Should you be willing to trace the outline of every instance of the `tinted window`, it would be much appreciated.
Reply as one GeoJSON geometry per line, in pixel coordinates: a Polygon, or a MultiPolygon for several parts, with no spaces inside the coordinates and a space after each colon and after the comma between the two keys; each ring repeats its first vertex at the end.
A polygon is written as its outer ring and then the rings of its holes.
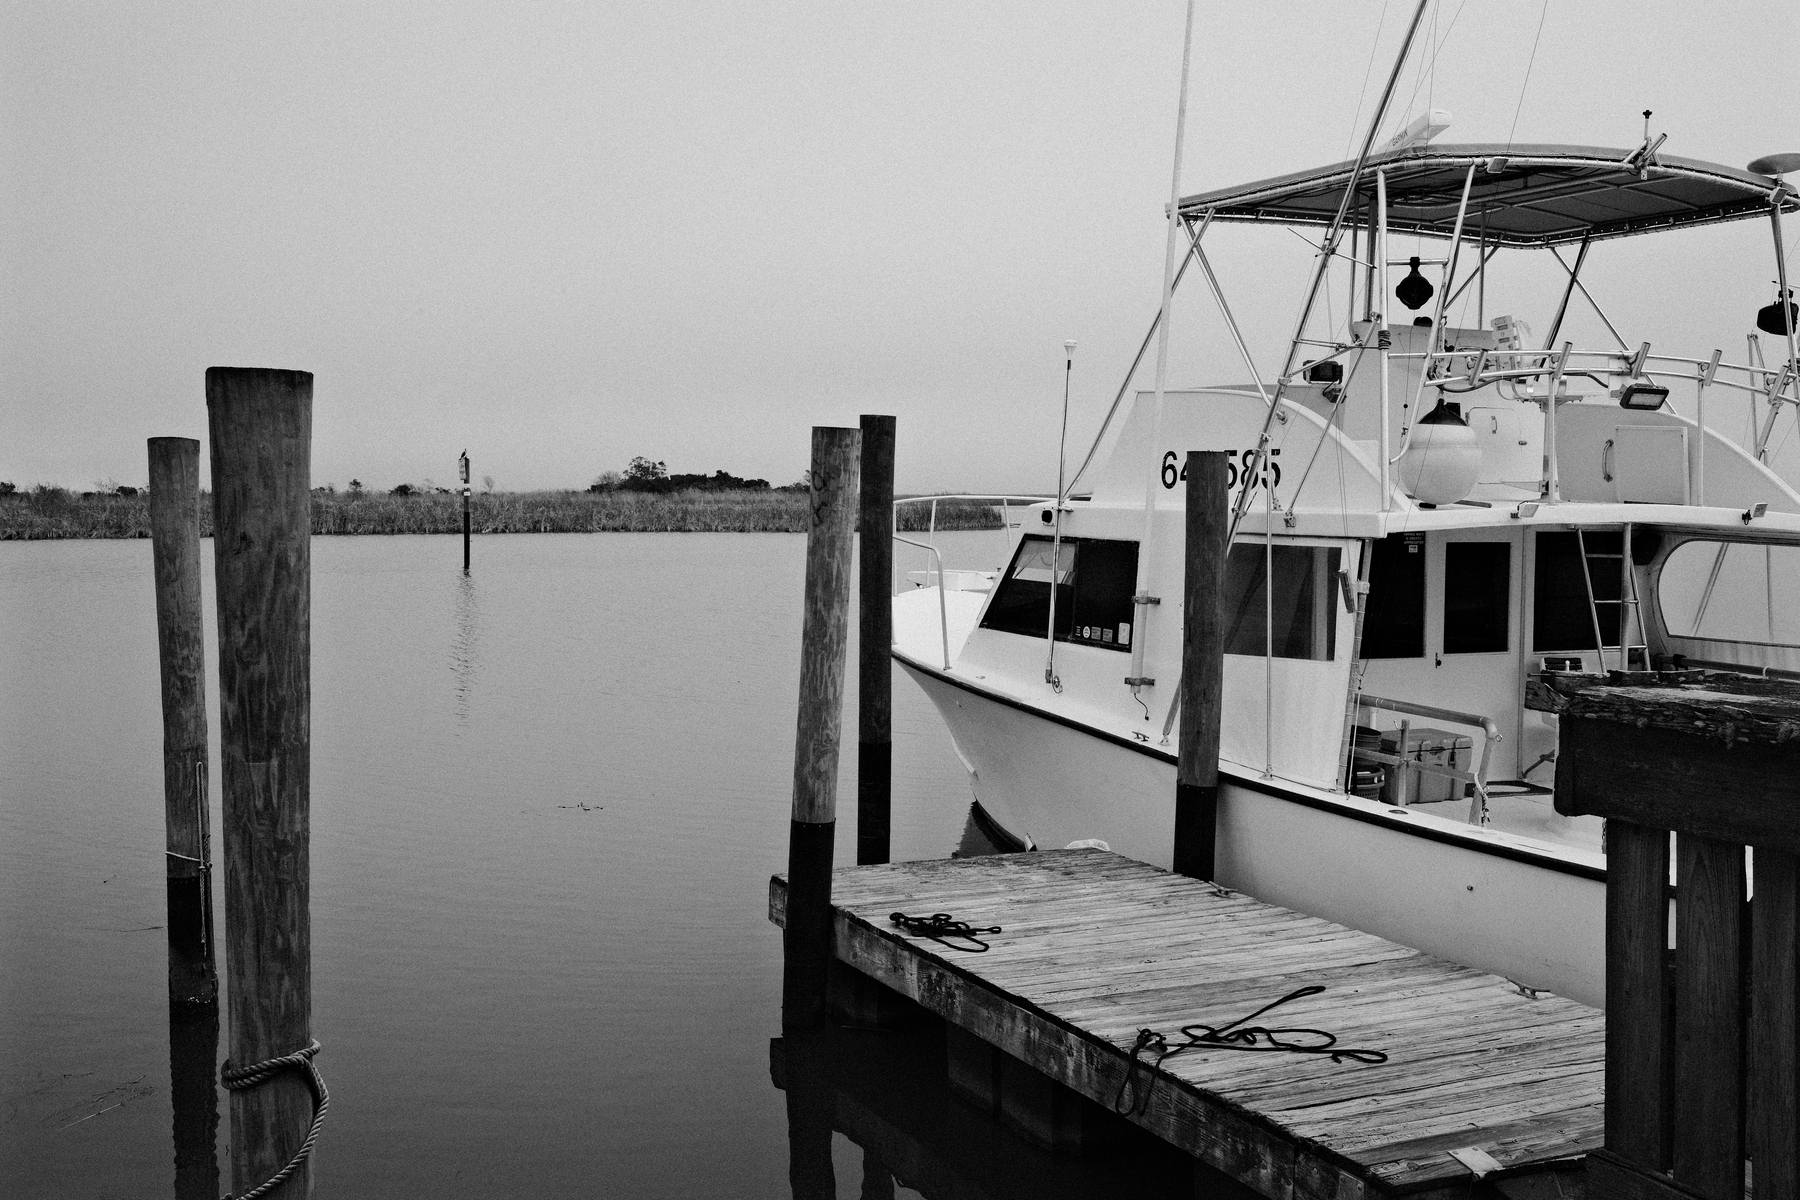
{"type": "Polygon", "coordinates": [[[1063,538],[1052,570],[1053,540],[1034,535],[1024,537],[982,620],[981,627],[1038,637],[1046,635],[1053,573],[1056,587],[1056,633],[1057,639],[1121,650],[1129,650],[1133,616],[1131,599],[1136,582],[1137,542],[1063,538]]]}
{"type": "Polygon", "coordinates": [[[1423,533],[1392,534],[1374,543],[1370,565],[1370,590],[1365,610],[1361,650],[1364,658],[1416,658],[1424,655],[1425,579],[1425,553],[1423,533]]]}
{"type": "Polygon", "coordinates": [[[1443,649],[1445,653],[1480,653],[1505,651],[1509,646],[1510,544],[1502,542],[1452,542],[1446,543],[1443,614],[1443,649]]]}
{"type": "Polygon", "coordinates": [[[1601,635],[1609,646],[1618,644],[1622,535],[1617,532],[1585,532],[1580,536],[1585,542],[1595,604],[1591,611],[1577,534],[1573,532],[1541,532],[1536,535],[1533,634],[1534,650],[1572,650],[1595,649],[1594,618],[1597,614],[1601,635]]]}
{"type": "Polygon", "coordinates": [[[1276,658],[1327,660],[1335,656],[1340,553],[1337,548],[1284,545],[1273,546],[1270,552],[1274,585],[1271,615],[1265,571],[1265,546],[1254,544],[1233,545],[1228,562],[1224,616],[1227,653],[1262,657],[1266,649],[1265,630],[1272,625],[1276,658]]]}

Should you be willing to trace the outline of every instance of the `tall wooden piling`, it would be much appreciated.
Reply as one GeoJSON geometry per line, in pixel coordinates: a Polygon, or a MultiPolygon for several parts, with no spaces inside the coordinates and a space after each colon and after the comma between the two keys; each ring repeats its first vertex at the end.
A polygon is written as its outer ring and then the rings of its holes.
{"type": "Polygon", "coordinates": [[[151,438],[148,443],[152,551],[162,701],[169,1000],[172,1006],[217,1004],[217,971],[213,940],[204,638],[200,567],[198,493],[199,442],[184,438],[151,438]]]}
{"type": "Polygon", "coordinates": [[[1173,866],[1177,873],[1206,880],[1214,879],[1223,662],[1223,596],[1228,548],[1229,519],[1226,453],[1217,451],[1188,451],[1186,467],[1185,574],[1179,740],[1173,866]]]}
{"type": "MultiPolygon", "coordinates": [[[[217,593],[230,1065],[240,1069],[303,1050],[311,1043],[309,807],[310,803],[310,448],[312,375],[308,372],[216,367],[207,371],[217,593]]],[[[232,1181],[239,1193],[259,1184],[287,1165],[307,1137],[313,1100],[304,1074],[283,1069],[260,1084],[231,1091],[230,1120],[232,1181]]],[[[310,1195],[311,1163],[306,1161],[283,1185],[283,1196],[310,1195]]]]}
{"type": "Polygon", "coordinates": [[[892,536],[896,417],[866,414],[861,417],[859,649],[858,728],[858,815],[857,864],[887,863],[890,855],[892,735],[891,731],[893,546],[892,536]]]}
{"type": "Polygon", "coordinates": [[[852,554],[858,490],[860,432],[855,429],[815,427],[812,436],[810,487],[811,523],[807,539],[802,650],[788,865],[789,907],[784,937],[783,1024],[786,1030],[806,1030],[824,1023],[827,975],[831,952],[830,893],[852,554]]]}

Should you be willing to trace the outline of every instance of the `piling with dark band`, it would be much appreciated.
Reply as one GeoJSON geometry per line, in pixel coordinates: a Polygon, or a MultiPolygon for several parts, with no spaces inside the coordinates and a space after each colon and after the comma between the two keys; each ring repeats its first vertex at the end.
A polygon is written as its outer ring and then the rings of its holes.
{"type": "Polygon", "coordinates": [[[465,450],[459,457],[459,470],[461,482],[463,550],[463,570],[465,574],[469,573],[471,562],[470,469],[471,463],[465,450]]]}
{"type": "MultiPolygon", "coordinates": [[[[221,749],[230,1064],[247,1065],[294,1053],[311,1043],[309,806],[310,744],[310,448],[312,375],[308,372],[211,367],[205,376],[211,444],[219,648],[221,749]]],[[[230,1093],[231,1181],[239,1194],[269,1179],[289,1161],[308,1135],[314,1100],[303,1076],[287,1071],[260,1086],[230,1093]]],[[[283,1186],[283,1195],[309,1195],[312,1170],[307,1162],[283,1186]]]]}
{"type": "Polygon", "coordinates": [[[1173,867],[1177,873],[1200,879],[1214,879],[1223,659],[1223,597],[1229,525],[1226,453],[1217,451],[1189,451],[1187,457],[1183,639],[1173,867]]]}
{"type": "Polygon", "coordinates": [[[892,537],[896,417],[866,414],[861,417],[859,649],[858,733],[858,814],[857,863],[861,865],[889,862],[891,813],[892,537]]]}
{"type": "Polygon", "coordinates": [[[850,571],[855,532],[860,433],[854,429],[814,427],[810,479],[811,522],[807,541],[802,648],[788,872],[791,905],[784,935],[783,1024],[788,1031],[817,1028],[824,1021],[827,972],[831,954],[830,891],[850,588],[850,571]]]}
{"type": "Polygon", "coordinates": [[[198,499],[199,442],[184,438],[148,439],[149,501],[164,736],[163,752],[166,843],[168,982],[171,1005],[217,1005],[216,955],[213,951],[208,802],[208,761],[198,499]]]}

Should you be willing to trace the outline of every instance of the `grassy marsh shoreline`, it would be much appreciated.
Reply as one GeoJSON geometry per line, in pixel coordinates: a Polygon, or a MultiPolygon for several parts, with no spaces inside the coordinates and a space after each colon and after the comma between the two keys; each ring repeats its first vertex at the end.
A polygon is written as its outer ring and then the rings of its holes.
{"type": "MultiPolygon", "coordinates": [[[[648,532],[806,532],[808,497],[804,491],[753,491],[691,491],[662,494],[620,491],[598,493],[578,492],[486,493],[471,498],[472,529],[475,533],[648,532]]],[[[148,496],[80,495],[55,489],[0,495],[0,540],[117,539],[149,537],[148,496]]],[[[461,497],[442,493],[406,496],[315,492],[311,509],[314,535],[460,534],[461,497]]],[[[967,501],[944,501],[939,503],[937,526],[941,530],[998,529],[1000,524],[999,506],[967,501]]],[[[924,530],[929,522],[929,505],[902,507],[901,530],[924,530]]],[[[200,516],[202,536],[211,536],[210,504],[202,500],[200,516]]]]}

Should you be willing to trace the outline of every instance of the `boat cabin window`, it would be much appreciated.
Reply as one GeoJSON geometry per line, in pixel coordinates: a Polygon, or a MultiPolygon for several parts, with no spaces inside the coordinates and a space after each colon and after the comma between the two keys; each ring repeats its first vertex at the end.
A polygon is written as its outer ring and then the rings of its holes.
{"type": "Polygon", "coordinates": [[[1510,544],[1506,542],[1452,541],[1445,543],[1443,603],[1443,652],[1447,654],[1505,652],[1510,645],[1510,544]]]}
{"type": "Polygon", "coordinates": [[[1056,587],[1056,636],[1058,640],[1129,651],[1133,616],[1131,599],[1136,582],[1138,546],[1136,542],[1081,538],[1063,538],[1059,547],[1048,537],[1029,535],[1023,538],[981,621],[981,627],[1043,638],[1048,625],[1052,576],[1056,587]]]}
{"type": "Polygon", "coordinates": [[[1537,532],[1532,649],[1539,651],[1596,649],[1594,626],[1597,618],[1601,637],[1608,646],[1617,646],[1619,639],[1622,578],[1622,532],[1586,531],[1579,535],[1574,532],[1537,532]],[[1588,603],[1591,583],[1593,604],[1588,603]],[[1585,574],[1582,550],[1585,543],[1585,574]]]}
{"type": "Polygon", "coordinates": [[[1800,546],[1718,542],[1698,539],[1683,542],[1666,557],[1657,582],[1657,598],[1670,635],[1769,645],[1800,645],[1800,620],[1785,599],[1800,591],[1800,546]]]}
{"type": "Polygon", "coordinates": [[[1369,593],[1366,604],[1363,629],[1362,653],[1365,658],[1419,658],[1425,653],[1425,538],[1423,533],[1400,533],[1374,541],[1370,564],[1369,593]]]}
{"type": "Polygon", "coordinates": [[[1257,543],[1233,545],[1228,559],[1224,609],[1225,653],[1260,657],[1265,654],[1266,630],[1272,627],[1275,658],[1329,660],[1335,656],[1340,551],[1336,547],[1279,545],[1269,548],[1257,543]],[[1266,584],[1265,553],[1269,554],[1274,582],[1272,606],[1266,584]]]}

